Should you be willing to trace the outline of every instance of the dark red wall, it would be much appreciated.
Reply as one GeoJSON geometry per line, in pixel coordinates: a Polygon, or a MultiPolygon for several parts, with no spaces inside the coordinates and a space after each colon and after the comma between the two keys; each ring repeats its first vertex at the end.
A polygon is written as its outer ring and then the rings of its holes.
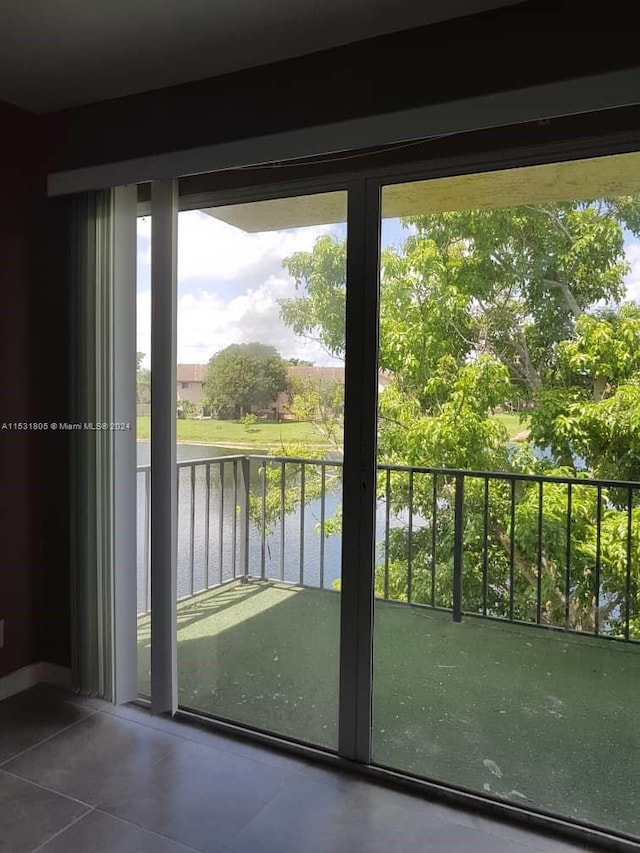
{"type": "MultiPolygon", "coordinates": [[[[58,422],[69,418],[68,317],[66,201],[46,200],[42,142],[37,118],[0,102],[0,184],[3,193],[0,208],[0,361],[4,378],[0,382],[0,424],[58,422]]],[[[5,647],[0,652],[0,676],[42,659],[68,666],[70,631],[68,434],[30,429],[0,429],[0,618],[5,618],[5,647]]]]}
{"type": "MultiPolygon", "coordinates": [[[[69,399],[69,355],[68,268],[69,254],[66,199],[48,200],[40,193],[33,201],[30,212],[29,249],[29,279],[31,298],[29,343],[31,362],[31,417],[36,423],[66,422],[70,420],[69,399]]],[[[35,603],[37,622],[34,640],[38,659],[68,666],[70,653],[70,603],[69,458],[70,432],[49,429],[34,434],[31,513],[32,553],[35,577],[35,603]]]]}
{"type": "MultiPolygon", "coordinates": [[[[0,363],[3,377],[0,383],[0,424],[29,421],[31,412],[29,329],[28,221],[33,179],[29,156],[34,132],[29,115],[0,103],[0,184],[2,191],[0,210],[0,363]]],[[[31,473],[35,440],[31,431],[0,430],[0,618],[5,618],[5,646],[0,652],[0,676],[36,660],[35,617],[36,613],[33,550],[31,473]]]]}

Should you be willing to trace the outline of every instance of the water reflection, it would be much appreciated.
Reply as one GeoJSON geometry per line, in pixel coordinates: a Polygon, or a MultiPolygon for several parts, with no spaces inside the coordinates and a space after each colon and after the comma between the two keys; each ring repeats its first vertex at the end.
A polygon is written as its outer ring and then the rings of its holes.
{"type": "MultiPolygon", "coordinates": [[[[181,467],[179,479],[177,585],[178,599],[234,577],[234,563],[240,574],[241,527],[235,508],[236,490],[239,486],[235,478],[233,461],[224,463],[224,478],[221,477],[222,466],[218,464],[181,467]],[[207,490],[207,467],[211,468],[207,490]],[[194,473],[193,490],[191,479],[193,469],[194,473]]],[[[337,533],[325,536],[323,544],[319,531],[322,510],[320,498],[305,504],[303,520],[299,505],[284,518],[284,548],[282,548],[281,524],[279,519],[270,524],[264,534],[259,524],[249,522],[249,576],[258,577],[263,576],[297,583],[300,577],[301,545],[303,541],[304,583],[313,586],[320,586],[322,561],[323,586],[330,589],[340,577],[341,553],[341,536],[337,533]]],[[[148,575],[145,571],[145,481],[143,472],[139,472],[137,495],[138,538],[137,549],[138,609],[142,612],[149,607],[148,575]]],[[[246,450],[226,447],[177,444],[177,462],[247,454],[246,450]]],[[[325,495],[325,517],[328,521],[340,510],[341,488],[337,485],[325,495]]],[[[138,442],[138,466],[149,465],[150,451],[149,442],[138,442]]],[[[251,490],[257,495],[262,487],[258,463],[251,466],[251,490]]],[[[239,465],[235,477],[239,480],[239,465]]]]}

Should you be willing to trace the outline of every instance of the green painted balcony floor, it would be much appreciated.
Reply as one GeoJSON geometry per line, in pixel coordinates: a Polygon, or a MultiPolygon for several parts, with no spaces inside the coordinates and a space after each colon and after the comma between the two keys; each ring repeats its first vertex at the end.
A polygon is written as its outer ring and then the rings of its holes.
{"type": "MultiPolygon", "coordinates": [[[[640,833],[640,646],[467,617],[456,625],[447,613],[377,600],[375,616],[373,759],[381,764],[634,835],[640,833]]],[[[340,594],[270,582],[252,581],[225,586],[187,599],[178,605],[178,655],[179,701],[182,706],[335,750],[337,742],[339,623],[340,594]]],[[[139,688],[143,695],[149,692],[149,618],[139,619],[139,688]]]]}

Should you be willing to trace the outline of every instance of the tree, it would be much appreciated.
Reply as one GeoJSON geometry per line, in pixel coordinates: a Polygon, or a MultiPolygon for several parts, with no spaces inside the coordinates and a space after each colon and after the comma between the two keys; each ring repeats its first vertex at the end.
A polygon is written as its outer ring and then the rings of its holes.
{"type": "Polygon", "coordinates": [[[290,377],[288,383],[289,409],[295,420],[312,423],[322,437],[332,445],[335,451],[342,453],[343,435],[342,415],[344,404],[344,383],[332,378],[310,376],[308,377],[290,377]]]}
{"type": "MultiPolygon", "coordinates": [[[[640,198],[627,197],[586,202],[572,202],[414,216],[403,221],[415,230],[399,249],[382,252],[379,367],[389,373],[400,396],[384,395],[389,400],[405,397],[431,418],[439,415],[443,391],[466,364],[492,360],[506,367],[510,384],[501,403],[514,396],[543,401],[550,388],[558,387],[558,374],[569,355],[563,343],[574,339],[578,323],[586,330],[594,305],[604,302],[616,306],[625,293],[624,277],[629,268],[623,254],[624,228],[640,235],[640,198]]],[[[318,240],[312,252],[299,252],[284,261],[302,295],[281,302],[281,317],[297,334],[317,340],[333,355],[344,355],[344,319],[346,264],[346,243],[326,234],[318,240]]],[[[621,353],[620,346],[600,368],[600,382],[621,353]]],[[[629,335],[629,320],[624,329],[612,329],[610,336],[629,335]]],[[[451,465],[451,458],[439,456],[438,464],[451,465]]],[[[491,412],[476,410],[476,418],[486,418],[491,412]]],[[[572,383],[570,394],[576,396],[581,389],[572,383]]],[[[386,422],[394,420],[393,412],[385,411],[386,422]]],[[[566,454],[560,461],[570,464],[566,454]]]]}
{"type": "Polygon", "coordinates": [[[306,294],[300,299],[280,299],[281,318],[297,335],[319,342],[331,356],[344,355],[345,280],[346,276],[346,241],[336,240],[331,234],[318,237],[312,252],[299,252],[283,260],[283,265],[294,279],[298,288],[305,288],[306,294]]]}
{"type": "Polygon", "coordinates": [[[149,404],[151,401],[151,370],[141,367],[141,363],[145,356],[144,352],[136,352],[136,400],[137,404],[149,404]]]}
{"type": "MultiPolygon", "coordinates": [[[[592,475],[640,477],[640,384],[638,380],[638,310],[619,306],[625,292],[624,229],[640,235],[640,203],[637,197],[414,216],[403,221],[414,230],[400,248],[382,254],[379,368],[393,376],[379,403],[379,462],[452,468],[554,473],[574,477],[579,455],[592,475]],[[493,408],[514,396],[537,402],[531,420],[532,441],[553,451],[547,461],[508,448],[505,434],[490,415],[493,408]]],[[[485,594],[489,613],[506,615],[511,592],[515,593],[517,619],[535,616],[540,523],[546,548],[542,566],[543,617],[551,624],[564,624],[567,487],[559,484],[548,487],[540,516],[537,484],[493,482],[488,500],[482,480],[468,478],[464,496],[465,608],[478,610],[485,594]],[[510,590],[510,558],[515,563],[514,590],[510,590]]],[[[433,583],[436,603],[448,606],[451,600],[451,570],[456,482],[448,474],[415,476],[410,487],[407,474],[391,475],[392,512],[405,520],[409,504],[422,523],[410,530],[405,521],[391,531],[387,574],[376,568],[376,589],[389,588],[398,599],[408,596],[407,553],[411,548],[413,567],[412,601],[429,601],[433,583]],[[437,553],[431,543],[437,533],[437,553]]],[[[601,622],[610,632],[620,631],[621,592],[627,558],[618,536],[631,512],[615,489],[601,491],[599,510],[593,490],[575,488],[573,505],[571,626],[585,629],[594,626],[594,600],[602,593],[601,622]],[[598,559],[601,591],[594,592],[594,561],[598,559]],[[596,547],[595,516],[601,519],[601,540],[596,547]]],[[[332,355],[344,354],[345,243],[325,234],[311,252],[296,254],[284,261],[301,294],[280,304],[283,319],[296,333],[319,341],[332,355]]],[[[631,630],[640,636],[640,553],[640,515],[633,509],[630,546],[635,569],[631,591],[634,606],[631,630]]],[[[378,491],[385,494],[384,473],[378,491]]]]}
{"type": "Polygon", "coordinates": [[[577,320],[574,338],[559,343],[556,372],[537,395],[537,405],[531,414],[531,438],[538,446],[550,447],[554,455],[562,464],[575,467],[577,459],[597,477],[640,481],[640,306],[625,303],[619,310],[599,309],[592,314],[584,314],[577,320]]]}
{"type": "Polygon", "coordinates": [[[278,394],[286,389],[287,375],[286,364],[273,346],[254,342],[241,344],[233,344],[216,354],[210,359],[203,387],[212,408],[220,415],[239,417],[255,408],[263,408],[274,405],[278,394]]]}
{"type": "MultiPolygon", "coordinates": [[[[380,332],[380,368],[391,372],[410,393],[420,392],[441,356],[451,355],[460,363],[472,355],[490,354],[507,367],[511,380],[529,395],[540,388],[554,366],[558,342],[571,338],[578,318],[598,301],[618,303],[624,295],[624,277],[629,268],[623,253],[625,227],[640,236],[640,198],[631,198],[523,206],[407,217],[403,222],[415,230],[398,250],[385,250],[382,256],[380,332]]],[[[298,252],[283,262],[304,296],[280,302],[282,318],[297,334],[317,340],[333,355],[344,354],[346,243],[326,234],[318,240],[312,252],[298,252]]]]}

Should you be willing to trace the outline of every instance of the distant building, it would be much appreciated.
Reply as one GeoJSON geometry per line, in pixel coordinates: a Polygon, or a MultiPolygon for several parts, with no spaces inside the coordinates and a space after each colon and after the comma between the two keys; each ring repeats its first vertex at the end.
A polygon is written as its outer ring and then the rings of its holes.
{"type": "MultiPolygon", "coordinates": [[[[329,385],[337,382],[344,385],[345,379],[345,367],[331,367],[300,365],[290,365],[287,369],[287,377],[289,381],[296,380],[302,382],[306,381],[316,383],[320,386],[324,384],[329,385]]],[[[288,390],[280,393],[271,407],[271,417],[290,420],[293,416],[290,411],[291,396],[288,390]]]]}
{"type": "MultiPolygon", "coordinates": [[[[295,378],[303,380],[318,380],[321,382],[328,382],[337,381],[344,384],[345,380],[345,367],[310,366],[299,365],[301,366],[289,366],[287,372],[289,379],[295,378]]],[[[378,375],[378,390],[381,391],[388,385],[391,380],[390,374],[380,371],[378,375]]]]}
{"type": "MultiPolygon", "coordinates": [[[[288,379],[317,382],[320,386],[336,382],[345,385],[345,367],[306,366],[288,366],[288,379]]],[[[292,416],[289,411],[290,401],[290,394],[285,391],[279,395],[275,404],[276,416],[288,419],[292,416]]],[[[391,380],[391,376],[387,373],[381,371],[378,375],[378,391],[382,392],[391,380]]]]}
{"type": "Polygon", "coordinates": [[[203,386],[208,365],[206,364],[178,364],[176,372],[177,392],[177,401],[187,401],[193,403],[199,403],[202,399],[204,395],[204,391],[203,386]]]}
{"type": "MultiPolygon", "coordinates": [[[[187,401],[193,403],[200,403],[204,396],[204,385],[208,364],[178,364],[176,373],[177,387],[177,401],[187,401]]],[[[337,382],[344,385],[345,379],[345,367],[310,366],[304,365],[289,365],[287,371],[288,379],[293,380],[317,382],[321,385],[337,382]]],[[[255,409],[256,414],[275,419],[281,418],[290,419],[291,415],[289,409],[291,400],[288,392],[284,391],[279,394],[277,398],[270,406],[260,409],[255,409]]],[[[380,371],[378,378],[378,391],[382,391],[391,381],[390,375],[380,371]]]]}

